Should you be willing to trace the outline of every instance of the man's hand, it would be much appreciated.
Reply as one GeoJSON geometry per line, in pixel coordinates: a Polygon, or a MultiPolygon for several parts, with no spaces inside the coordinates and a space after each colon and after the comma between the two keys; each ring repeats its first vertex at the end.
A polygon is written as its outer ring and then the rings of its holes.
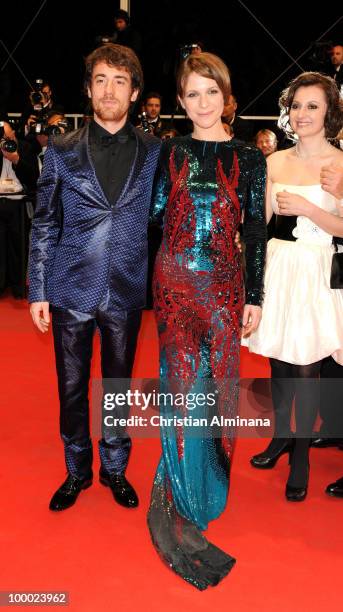
{"type": "Polygon", "coordinates": [[[260,322],[262,314],[262,310],[260,306],[246,304],[244,307],[242,325],[243,323],[242,336],[245,337],[249,335],[256,330],[260,322]]]}
{"type": "Polygon", "coordinates": [[[332,164],[328,166],[323,166],[321,170],[320,177],[321,185],[323,190],[328,192],[332,195],[338,199],[343,199],[343,167],[332,164]]]}
{"type": "Polygon", "coordinates": [[[35,115],[30,115],[27,121],[26,125],[29,126],[32,124],[37,122],[37,116],[35,115]]]}
{"type": "Polygon", "coordinates": [[[43,301],[45,302],[35,302],[31,303],[30,310],[34,325],[43,333],[47,332],[49,327],[50,320],[49,307],[49,302],[43,301]]]}

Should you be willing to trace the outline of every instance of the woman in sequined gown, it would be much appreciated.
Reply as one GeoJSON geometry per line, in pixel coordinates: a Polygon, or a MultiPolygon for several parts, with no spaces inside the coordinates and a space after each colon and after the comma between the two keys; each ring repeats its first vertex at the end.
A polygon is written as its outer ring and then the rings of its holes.
{"type": "Polygon", "coordinates": [[[323,359],[329,356],[343,366],[343,289],[330,289],[330,276],[333,251],[333,236],[342,236],[342,204],[335,196],[322,188],[320,178],[322,168],[330,165],[343,167],[343,153],[327,140],[335,137],[343,125],[343,103],[339,97],[339,91],[334,80],[317,72],[307,72],[296,77],[282,94],[280,101],[281,112],[280,123],[296,143],[294,147],[274,153],[268,157],[268,177],[266,195],[267,220],[276,213],[275,236],[268,242],[263,313],[260,328],[244,341],[251,351],[270,357],[272,378],[272,393],[275,415],[275,431],[273,439],[265,450],[252,458],[252,466],[263,469],[274,466],[278,458],[285,452],[289,453],[290,470],[285,491],[287,501],[300,502],[306,499],[309,477],[309,447],[319,405],[319,375],[323,359]],[[296,438],[289,441],[292,404],[295,397],[296,438]]]}
{"type": "MultiPolygon", "coordinates": [[[[216,403],[217,414],[226,417],[234,417],[237,403],[237,382],[242,324],[246,334],[256,329],[260,320],[266,233],[264,210],[265,164],[264,157],[256,148],[230,140],[220,122],[224,101],[230,94],[230,78],[225,64],[213,54],[204,53],[199,56],[189,56],[182,65],[178,78],[178,97],[194,125],[192,134],[166,141],[162,148],[153,204],[152,218],[163,225],[163,239],[155,264],[154,287],[154,307],[159,331],[161,384],[164,391],[207,392],[215,387],[219,398],[216,403]],[[244,289],[241,257],[234,239],[243,215],[246,250],[246,280],[244,289]]],[[[162,455],[155,478],[148,518],[152,540],[163,560],[180,576],[201,590],[215,585],[229,572],[235,561],[232,557],[209,542],[202,533],[211,521],[220,515],[226,504],[232,447],[232,433],[228,427],[203,427],[192,433],[181,418],[181,423],[161,424],[162,455]]],[[[187,406],[176,408],[170,405],[164,408],[160,406],[161,416],[175,417],[208,415],[206,408],[187,410],[187,406]]]]}

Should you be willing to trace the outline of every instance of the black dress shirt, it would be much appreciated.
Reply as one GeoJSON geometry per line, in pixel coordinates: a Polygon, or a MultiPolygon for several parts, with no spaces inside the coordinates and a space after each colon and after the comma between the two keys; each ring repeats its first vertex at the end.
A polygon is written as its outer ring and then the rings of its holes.
{"type": "Polygon", "coordinates": [[[93,120],[89,127],[89,141],[91,157],[93,162],[97,178],[110,204],[114,205],[118,198],[125,184],[131,170],[136,154],[136,138],[130,123],[126,123],[125,126],[113,135],[93,120]]]}

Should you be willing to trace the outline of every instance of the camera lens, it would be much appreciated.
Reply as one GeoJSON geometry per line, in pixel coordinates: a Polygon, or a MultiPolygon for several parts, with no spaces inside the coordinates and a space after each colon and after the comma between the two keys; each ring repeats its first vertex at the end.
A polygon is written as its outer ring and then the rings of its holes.
{"type": "Polygon", "coordinates": [[[40,104],[42,101],[42,93],[38,92],[32,92],[31,96],[32,104],[37,105],[35,104],[40,104]]]}
{"type": "Polygon", "coordinates": [[[17,143],[13,140],[8,139],[4,139],[0,141],[0,148],[4,151],[8,153],[12,153],[16,152],[17,148],[17,143]]]}
{"type": "Polygon", "coordinates": [[[62,133],[62,129],[61,131],[60,127],[56,126],[51,126],[51,132],[49,132],[53,135],[58,135],[62,133]]]}

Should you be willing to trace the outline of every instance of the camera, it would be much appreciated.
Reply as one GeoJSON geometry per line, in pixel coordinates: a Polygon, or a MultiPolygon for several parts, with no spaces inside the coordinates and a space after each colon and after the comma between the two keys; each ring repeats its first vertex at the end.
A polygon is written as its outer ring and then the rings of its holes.
{"type": "Polygon", "coordinates": [[[48,125],[44,126],[44,131],[42,132],[46,135],[57,135],[65,133],[68,129],[68,124],[66,120],[62,121],[61,121],[56,124],[52,125],[48,125]]]}
{"type": "Polygon", "coordinates": [[[30,99],[33,107],[35,110],[40,111],[42,108],[45,100],[44,99],[44,95],[42,91],[43,85],[43,80],[41,79],[36,79],[34,85],[33,90],[30,95],[30,99]]]}
{"type": "Polygon", "coordinates": [[[5,136],[4,126],[4,122],[0,121],[0,149],[8,153],[13,153],[17,151],[17,145],[16,141],[9,138],[5,136]]]}
{"type": "Polygon", "coordinates": [[[180,47],[180,54],[182,59],[186,59],[192,52],[195,49],[199,46],[197,43],[192,43],[194,44],[186,44],[180,47]]]}
{"type": "Polygon", "coordinates": [[[143,131],[147,133],[152,133],[153,131],[153,126],[152,126],[149,124],[146,111],[143,111],[141,115],[141,123],[143,131]]]}
{"type": "Polygon", "coordinates": [[[30,124],[29,134],[38,135],[46,135],[44,136],[57,135],[62,134],[68,131],[68,124],[67,120],[62,120],[54,124],[49,124],[47,118],[43,116],[42,120],[30,124]]]}

